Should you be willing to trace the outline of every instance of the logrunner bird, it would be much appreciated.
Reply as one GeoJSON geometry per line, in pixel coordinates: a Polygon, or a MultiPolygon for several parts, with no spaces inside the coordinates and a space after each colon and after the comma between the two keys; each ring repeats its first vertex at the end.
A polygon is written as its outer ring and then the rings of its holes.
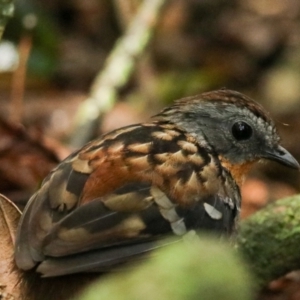
{"type": "Polygon", "coordinates": [[[34,269],[46,277],[82,272],[101,272],[155,249],[159,241],[163,241],[165,236],[174,235],[179,239],[190,233],[205,229],[228,235],[234,230],[241,206],[240,187],[247,172],[253,164],[261,159],[273,160],[292,168],[299,169],[299,164],[287,150],[282,147],[274,123],[262,106],[246,96],[235,91],[224,89],[178,100],[171,106],[158,113],[151,122],[132,125],[115,130],[91,142],[72,154],[57,166],[45,179],[41,187],[28,202],[18,228],[15,251],[15,259],[18,267],[24,270],[34,269]]]}

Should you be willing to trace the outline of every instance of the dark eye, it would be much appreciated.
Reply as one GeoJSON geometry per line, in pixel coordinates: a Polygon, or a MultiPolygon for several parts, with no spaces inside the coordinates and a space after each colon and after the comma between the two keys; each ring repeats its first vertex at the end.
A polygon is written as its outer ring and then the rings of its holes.
{"type": "Polygon", "coordinates": [[[235,139],[239,141],[241,140],[245,140],[249,139],[252,135],[252,130],[251,126],[246,123],[247,122],[240,121],[235,123],[234,123],[232,127],[232,133],[235,139]]]}

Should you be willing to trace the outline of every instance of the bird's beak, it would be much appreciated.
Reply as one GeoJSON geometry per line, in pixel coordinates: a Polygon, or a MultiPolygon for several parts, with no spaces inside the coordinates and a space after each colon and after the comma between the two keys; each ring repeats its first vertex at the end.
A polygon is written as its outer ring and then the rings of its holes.
{"type": "Polygon", "coordinates": [[[282,146],[278,146],[277,148],[269,150],[266,152],[264,157],[268,159],[273,160],[286,166],[296,169],[300,170],[300,166],[296,159],[284,148],[282,146]]]}

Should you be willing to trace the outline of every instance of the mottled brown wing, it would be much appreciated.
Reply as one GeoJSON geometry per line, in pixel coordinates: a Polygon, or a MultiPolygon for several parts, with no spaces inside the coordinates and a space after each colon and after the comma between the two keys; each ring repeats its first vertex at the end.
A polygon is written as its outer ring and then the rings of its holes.
{"type": "Polygon", "coordinates": [[[135,125],[120,129],[108,134],[101,139],[92,142],[65,160],[45,179],[41,188],[32,198],[25,209],[18,230],[15,256],[17,264],[20,268],[27,270],[39,264],[37,271],[47,276],[55,276],[78,272],[103,270],[157,247],[154,241],[168,234],[183,235],[189,231],[204,228],[226,231],[231,231],[237,211],[235,195],[231,194],[232,182],[228,182],[216,160],[207,150],[207,145],[200,145],[190,136],[170,124],[152,123],[151,124],[135,125]]]}

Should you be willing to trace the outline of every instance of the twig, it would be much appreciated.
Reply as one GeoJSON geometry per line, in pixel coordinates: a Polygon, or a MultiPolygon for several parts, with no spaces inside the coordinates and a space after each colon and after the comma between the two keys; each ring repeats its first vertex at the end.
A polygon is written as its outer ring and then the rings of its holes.
{"type": "Polygon", "coordinates": [[[117,42],[115,47],[107,59],[106,64],[103,71],[96,77],[91,89],[89,98],[84,101],[80,106],[75,120],[75,129],[70,141],[71,146],[78,147],[90,140],[100,117],[112,108],[116,101],[118,94],[118,89],[125,85],[133,71],[135,66],[137,57],[139,57],[149,42],[151,38],[154,28],[157,23],[160,11],[166,0],[144,0],[136,16],[132,21],[123,37],[117,42]]]}
{"type": "Polygon", "coordinates": [[[113,1],[117,16],[118,21],[121,27],[121,28],[125,30],[130,23],[137,11],[140,4],[143,0],[129,0],[125,1],[121,0],[115,0],[113,1]]]}
{"type": "Polygon", "coordinates": [[[31,52],[32,46],[32,31],[36,26],[38,21],[36,15],[32,13],[29,13],[24,16],[22,21],[24,30],[24,32],[19,43],[19,50],[18,48],[19,56],[19,62],[18,66],[13,75],[12,79],[11,102],[10,117],[11,121],[16,122],[22,122],[23,106],[23,100],[24,96],[26,79],[27,67],[28,60],[31,52]]]}
{"type": "Polygon", "coordinates": [[[25,86],[27,69],[27,64],[29,56],[31,51],[32,45],[32,38],[31,34],[24,34],[21,38],[18,49],[19,55],[19,63],[17,68],[13,74],[12,79],[11,93],[10,114],[10,120],[14,122],[21,122],[23,113],[23,102],[25,86]]]}

